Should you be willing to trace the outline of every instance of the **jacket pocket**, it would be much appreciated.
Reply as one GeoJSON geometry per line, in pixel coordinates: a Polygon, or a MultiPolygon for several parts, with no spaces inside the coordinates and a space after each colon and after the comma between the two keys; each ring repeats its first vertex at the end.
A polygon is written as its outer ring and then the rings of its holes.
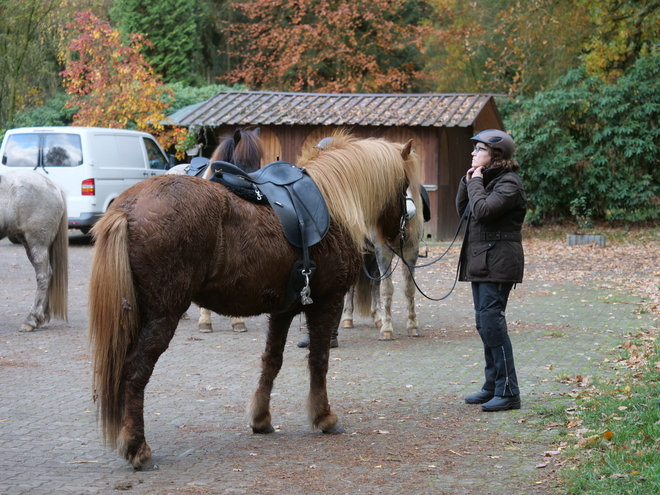
{"type": "Polygon", "coordinates": [[[488,276],[490,272],[488,265],[488,252],[494,245],[494,243],[490,243],[480,244],[482,243],[471,246],[470,254],[470,261],[468,264],[468,268],[467,273],[469,277],[477,277],[479,278],[488,276]]]}

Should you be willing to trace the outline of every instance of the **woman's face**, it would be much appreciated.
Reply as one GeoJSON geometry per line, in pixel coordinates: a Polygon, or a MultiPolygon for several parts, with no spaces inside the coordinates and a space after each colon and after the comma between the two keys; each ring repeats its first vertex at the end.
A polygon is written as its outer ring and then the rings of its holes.
{"type": "Polygon", "coordinates": [[[489,164],[491,160],[490,155],[490,150],[485,144],[477,142],[472,153],[472,167],[475,168],[481,167],[486,168],[489,164]]]}

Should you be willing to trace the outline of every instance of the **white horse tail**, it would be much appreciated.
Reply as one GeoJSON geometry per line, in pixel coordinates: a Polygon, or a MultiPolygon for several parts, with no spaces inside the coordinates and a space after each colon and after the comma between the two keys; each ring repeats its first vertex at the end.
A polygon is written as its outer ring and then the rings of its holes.
{"type": "Polygon", "coordinates": [[[48,294],[49,307],[53,317],[68,321],[68,221],[66,197],[65,192],[61,190],[63,209],[59,228],[55,238],[49,250],[49,259],[52,270],[52,276],[49,285],[48,294]]]}
{"type": "MultiPolygon", "coordinates": [[[[361,316],[367,317],[372,315],[372,295],[377,286],[378,282],[368,277],[365,272],[363,268],[360,272],[355,285],[353,302],[356,312],[361,316]]],[[[371,252],[363,255],[363,263],[366,267],[370,267],[375,259],[375,253],[371,252]]]]}

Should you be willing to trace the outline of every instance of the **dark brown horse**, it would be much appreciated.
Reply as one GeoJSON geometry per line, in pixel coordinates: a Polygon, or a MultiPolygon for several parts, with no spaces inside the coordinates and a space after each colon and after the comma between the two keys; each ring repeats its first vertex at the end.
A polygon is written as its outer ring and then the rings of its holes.
{"type": "Polygon", "coordinates": [[[271,207],[245,201],[218,184],[190,176],[165,175],[142,181],[122,194],[93,229],[95,243],[90,286],[90,337],[92,348],[94,387],[105,439],[137,469],[153,468],[152,452],[144,437],[144,392],[158,358],[167,348],[183,313],[192,302],[227,316],[250,316],[269,313],[269,326],[260,379],[249,408],[249,422],[254,433],[272,433],[270,398],[274,381],[281,368],[288,330],[294,316],[304,311],[310,332],[309,360],[310,382],[308,409],[311,424],[326,433],[339,433],[343,431],[328,402],[326,384],[331,334],[339,322],[344,294],[354,284],[359,271],[364,240],[376,231],[378,237],[392,242],[399,234],[403,195],[408,187],[419,189],[420,166],[410,142],[404,145],[377,139],[360,140],[338,132],[330,149],[304,148],[297,165],[304,167],[323,195],[332,219],[326,236],[309,250],[317,267],[310,284],[312,304],[303,305],[304,299],[283,311],[291,269],[301,253],[286,240],[280,221],[271,207]]]}

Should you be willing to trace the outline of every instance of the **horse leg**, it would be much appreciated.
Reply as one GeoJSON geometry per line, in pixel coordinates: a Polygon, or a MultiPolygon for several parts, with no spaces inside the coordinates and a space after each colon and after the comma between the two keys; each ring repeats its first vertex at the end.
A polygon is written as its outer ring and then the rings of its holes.
{"type": "Polygon", "coordinates": [[[407,323],[407,327],[408,335],[414,337],[420,337],[419,327],[416,314],[415,305],[415,296],[416,288],[413,281],[414,268],[410,268],[404,267],[404,279],[405,283],[404,288],[404,293],[406,298],[408,314],[407,323]]]}
{"type": "Polygon", "coordinates": [[[354,296],[355,286],[352,286],[349,290],[345,296],[344,301],[344,307],[341,318],[341,328],[353,328],[353,318],[354,306],[353,302],[354,296]]]}
{"type": "MultiPolygon", "coordinates": [[[[380,281],[380,297],[379,306],[382,325],[380,329],[380,333],[379,340],[384,341],[388,341],[393,340],[393,329],[391,309],[392,301],[394,290],[392,279],[393,273],[380,281]]],[[[390,251],[382,250],[376,247],[376,253],[381,274],[389,272],[393,256],[390,251]]]]}
{"type": "Polygon", "coordinates": [[[230,323],[232,327],[232,330],[239,333],[243,332],[247,332],[247,328],[243,319],[244,318],[238,317],[231,317],[230,319],[230,323]]]}
{"type": "Polygon", "coordinates": [[[248,409],[248,414],[253,433],[273,433],[274,429],[271,423],[270,400],[274,381],[280,371],[283,361],[283,354],[289,329],[294,315],[290,313],[269,315],[269,326],[265,351],[262,355],[262,369],[257,389],[254,394],[248,409]]]}
{"type": "Polygon", "coordinates": [[[382,314],[380,294],[380,282],[379,282],[372,285],[371,292],[371,317],[374,322],[375,326],[380,329],[382,326],[382,314]]]}
{"type": "Polygon", "coordinates": [[[409,246],[408,250],[404,249],[404,258],[408,266],[402,267],[404,280],[404,293],[407,303],[408,316],[407,319],[407,327],[408,335],[414,337],[419,337],[420,335],[415,306],[415,296],[416,288],[414,282],[414,267],[418,258],[418,251],[419,247],[416,242],[414,246],[409,246]]]}
{"type": "Polygon", "coordinates": [[[50,321],[50,314],[48,296],[48,290],[52,274],[52,267],[50,266],[48,249],[42,245],[31,243],[29,239],[25,243],[26,253],[35,271],[36,276],[37,288],[33,304],[26,319],[19,329],[20,332],[30,332],[45,322],[50,321]]]}
{"type": "Polygon", "coordinates": [[[339,423],[337,415],[333,413],[328,402],[327,391],[327,375],[329,364],[330,344],[333,332],[338,327],[342,311],[340,305],[341,299],[337,302],[323,304],[316,301],[306,314],[310,332],[310,339],[308,363],[310,374],[310,390],[308,400],[308,412],[311,424],[315,428],[319,428],[323,433],[336,434],[345,432],[339,423]]]}
{"type": "Polygon", "coordinates": [[[209,333],[213,331],[212,327],[211,318],[211,310],[204,308],[200,307],[200,315],[198,325],[199,332],[205,333],[209,333]]]}
{"type": "Polygon", "coordinates": [[[124,369],[124,406],[122,415],[121,426],[117,441],[118,453],[129,461],[135,470],[142,471],[157,469],[157,465],[153,461],[151,448],[146,442],[144,431],[144,390],[149,381],[157,361],[162,354],[168,347],[176,329],[178,322],[178,318],[151,318],[143,327],[137,342],[133,345],[126,358],[124,369]]]}

